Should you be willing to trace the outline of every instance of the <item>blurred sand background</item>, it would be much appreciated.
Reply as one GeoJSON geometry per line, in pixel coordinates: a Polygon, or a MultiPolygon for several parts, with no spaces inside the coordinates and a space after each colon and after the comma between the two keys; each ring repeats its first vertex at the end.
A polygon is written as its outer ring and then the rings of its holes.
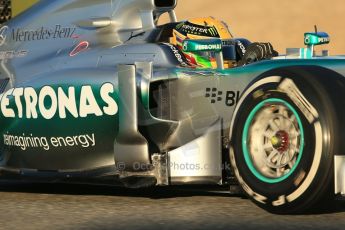
{"type": "MultiPolygon", "coordinates": [[[[179,20],[197,17],[212,16],[219,18],[228,23],[233,34],[237,37],[245,37],[252,41],[271,42],[276,49],[281,53],[285,53],[287,47],[292,48],[303,47],[303,36],[304,32],[310,32],[314,30],[314,25],[318,25],[319,31],[324,31],[329,33],[331,37],[331,44],[318,49],[329,49],[331,54],[345,54],[345,0],[178,0],[177,13],[179,20]]],[[[38,0],[12,0],[12,6],[15,11],[21,10],[38,0]]],[[[166,20],[165,16],[162,21],[166,20]]]]}
{"type": "Polygon", "coordinates": [[[287,47],[291,48],[304,47],[303,38],[304,32],[310,32],[314,31],[314,25],[318,25],[318,30],[327,32],[331,37],[331,44],[317,49],[329,49],[331,54],[345,54],[345,0],[246,0],[179,0],[176,11],[179,20],[196,17],[209,16],[214,16],[227,22],[234,36],[247,38],[252,41],[270,41],[273,45],[280,53],[284,53],[287,47]]]}

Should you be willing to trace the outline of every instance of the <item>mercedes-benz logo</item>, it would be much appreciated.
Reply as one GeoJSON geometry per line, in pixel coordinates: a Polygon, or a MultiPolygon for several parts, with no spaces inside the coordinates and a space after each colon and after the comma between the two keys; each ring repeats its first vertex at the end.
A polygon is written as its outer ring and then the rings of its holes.
{"type": "Polygon", "coordinates": [[[7,35],[6,35],[8,28],[8,26],[4,26],[0,28],[0,46],[1,46],[5,43],[7,35]]]}

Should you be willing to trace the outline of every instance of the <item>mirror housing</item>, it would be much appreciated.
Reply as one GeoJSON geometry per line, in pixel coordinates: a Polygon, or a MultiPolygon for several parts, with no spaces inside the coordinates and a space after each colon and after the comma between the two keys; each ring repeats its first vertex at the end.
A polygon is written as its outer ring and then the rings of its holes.
{"type": "Polygon", "coordinates": [[[317,32],[315,33],[305,33],[304,36],[304,44],[308,46],[313,46],[326,44],[330,43],[330,37],[327,33],[323,32],[317,32]]]}

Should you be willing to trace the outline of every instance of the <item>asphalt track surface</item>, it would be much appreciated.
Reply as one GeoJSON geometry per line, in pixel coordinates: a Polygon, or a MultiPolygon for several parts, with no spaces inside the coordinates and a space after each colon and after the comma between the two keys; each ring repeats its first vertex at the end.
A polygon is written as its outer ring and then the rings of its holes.
{"type": "Polygon", "coordinates": [[[247,229],[314,229],[345,229],[345,201],[336,202],[326,209],[318,210],[315,214],[283,216],[270,214],[258,208],[247,199],[239,196],[231,196],[223,192],[207,191],[199,191],[195,189],[186,189],[179,187],[138,190],[120,189],[111,187],[99,186],[71,185],[30,185],[6,184],[0,183],[0,229],[46,229],[50,230],[57,229],[138,229],[172,229],[176,230],[193,229],[215,230],[220,229],[234,229],[238,230],[247,229]]]}

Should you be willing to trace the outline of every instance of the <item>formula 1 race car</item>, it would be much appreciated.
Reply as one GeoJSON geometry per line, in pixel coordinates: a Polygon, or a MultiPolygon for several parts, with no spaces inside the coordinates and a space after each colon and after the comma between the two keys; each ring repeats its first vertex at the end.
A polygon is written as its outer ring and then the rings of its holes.
{"type": "Polygon", "coordinates": [[[135,188],[172,185],[229,185],[236,182],[257,205],[273,213],[297,213],[310,209],[330,194],[345,195],[345,146],[342,142],[345,116],[345,57],[329,57],[325,50],[320,56],[314,52],[314,46],[329,43],[329,35],[317,31],[305,34],[305,48],[287,50],[287,54],[278,56],[270,43],[251,43],[246,39],[222,38],[224,31],[217,30],[215,25],[177,22],[175,12],[176,0],[52,0],[42,1],[0,27],[0,179],[21,181],[105,184],[135,188]],[[158,20],[163,13],[169,14],[171,22],[158,26],[158,20]],[[172,35],[176,29],[183,39],[172,35]],[[205,38],[197,39],[189,34],[205,38]]]}

